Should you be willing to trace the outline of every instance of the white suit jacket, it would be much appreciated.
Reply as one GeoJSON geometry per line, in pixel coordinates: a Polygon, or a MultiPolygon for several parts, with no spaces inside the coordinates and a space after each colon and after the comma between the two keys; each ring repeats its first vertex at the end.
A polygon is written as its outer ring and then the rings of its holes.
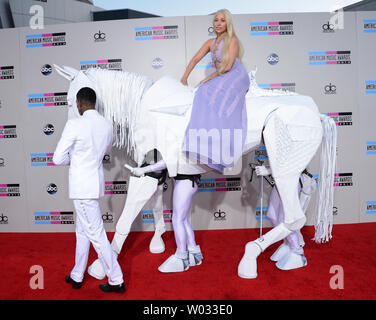
{"type": "Polygon", "coordinates": [[[104,180],[102,160],[106,152],[111,148],[113,136],[111,124],[95,110],[88,110],[80,117],[68,120],[66,124],[53,156],[53,162],[57,165],[70,165],[69,172],[69,198],[74,199],[97,199],[104,195],[104,180]]]}

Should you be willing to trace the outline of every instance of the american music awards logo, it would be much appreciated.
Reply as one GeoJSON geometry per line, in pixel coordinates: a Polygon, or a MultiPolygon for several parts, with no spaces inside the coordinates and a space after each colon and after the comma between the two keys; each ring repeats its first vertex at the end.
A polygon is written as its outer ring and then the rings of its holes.
{"type": "Polygon", "coordinates": [[[258,84],[259,87],[263,89],[274,90],[272,89],[277,89],[286,91],[290,91],[295,92],[296,84],[297,83],[265,83],[261,84],[258,84]]]}
{"type": "Polygon", "coordinates": [[[109,154],[105,154],[102,161],[103,164],[110,164],[111,162],[111,156],[109,154]]]}
{"type": "MultiPolygon", "coordinates": [[[[143,210],[141,211],[142,217],[142,223],[152,223],[156,222],[154,220],[153,210],[143,210]]],[[[163,214],[164,222],[167,223],[171,223],[172,221],[172,210],[170,209],[166,210],[163,210],[163,214]]]]}
{"type": "Polygon", "coordinates": [[[20,196],[20,184],[0,184],[0,197],[11,197],[20,196]]]}
{"type": "Polygon", "coordinates": [[[336,28],[336,26],[332,23],[329,21],[328,21],[322,25],[322,32],[325,33],[334,33],[336,28]]]}
{"type": "Polygon", "coordinates": [[[94,33],[93,40],[94,38],[94,42],[105,42],[106,40],[106,33],[102,32],[99,30],[98,32],[94,33]]]}
{"type": "Polygon", "coordinates": [[[67,92],[58,92],[54,93],[46,93],[28,94],[28,107],[47,107],[60,106],[64,106],[68,105],[67,98],[67,92]]]}
{"type": "Polygon", "coordinates": [[[231,191],[241,191],[241,178],[239,177],[233,177],[229,178],[216,178],[200,179],[198,185],[198,192],[210,192],[231,191]]]}
{"type": "Polygon", "coordinates": [[[376,141],[367,141],[366,144],[366,154],[369,155],[376,155],[376,141]]]}
{"type": "Polygon", "coordinates": [[[26,48],[45,47],[58,47],[67,45],[66,40],[66,35],[65,31],[60,33],[48,33],[44,34],[26,35],[26,45],[25,43],[26,48]]]}
{"type": "Polygon", "coordinates": [[[339,64],[351,64],[351,51],[309,51],[308,53],[309,61],[309,65],[318,65],[339,64]]]}
{"type": "Polygon", "coordinates": [[[0,66],[0,80],[5,80],[14,79],[14,66],[0,66]]]}
{"type": "Polygon", "coordinates": [[[0,139],[17,138],[17,130],[16,125],[0,125],[0,139]]]}
{"type": "Polygon", "coordinates": [[[376,80],[366,80],[365,83],[365,93],[368,94],[376,94],[376,80]]]}
{"type": "Polygon", "coordinates": [[[294,33],[294,28],[293,21],[267,21],[265,22],[251,22],[250,25],[250,35],[253,36],[268,36],[289,35],[293,35],[294,33]]]}
{"type": "Polygon", "coordinates": [[[363,32],[368,33],[375,33],[376,31],[376,19],[364,19],[363,22],[363,32]]]}
{"type": "Polygon", "coordinates": [[[376,201],[366,201],[366,214],[376,214],[376,201]]]}
{"type": "Polygon", "coordinates": [[[102,217],[103,223],[113,223],[114,221],[114,219],[113,214],[112,214],[108,212],[105,213],[107,214],[103,214],[102,217]]]}
{"type": "Polygon", "coordinates": [[[220,210],[218,210],[213,213],[214,221],[226,221],[226,214],[227,216],[226,212],[219,209],[220,210]]]}
{"type": "Polygon", "coordinates": [[[69,211],[62,211],[58,212],[34,212],[34,224],[58,224],[62,225],[69,224],[74,224],[74,217],[73,212],[69,211]]]}
{"type": "MultiPolygon", "coordinates": [[[[353,186],[353,173],[335,173],[334,176],[334,182],[333,186],[336,187],[340,187],[353,186]]],[[[320,183],[320,179],[319,174],[312,174],[313,178],[320,183]]]]}
{"type": "Polygon", "coordinates": [[[80,61],[80,69],[82,70],[86,70],[90,68],[98,68],[102,69],[118,71],[122,71],[122,59],[103,59],[99,60],[92,60],[80,61]]]}
{"type": "Polygon", "coordinates": [[[1,212],[0,219],[0,225],[3,224],[8,224],[8,216],[7,216],[2,213],[1,212]]]}
{"type": "Polygon", "coordinates": [[[207,29],[208,35],[210,37],[216,36],[216,34],[213,26],[209,26],[207,29]]]}
{"type": "Polygon", "coordinates": [[[335,122],[337,126],[350,126],[353,124],[352,117],[352,112],[336,112],[334,113],[323,113],[321,114],[326,115],[332,118],[335,122]]]}
{"type": "Polygon", "coordinates": [[[353,174],[351,173],[335,173],[334,178],[334,187],[353,186],[353,174]]]}
{"type": "Polygon", "coordinates": [[[112,195],[127,194],[127,181],[105,181],[105,195],[112,195]]]}
{"type": "Polygon", "coordinates": [[[176,25],[172,25],[168,26],[160,26],[142,27],[138,27],[134,28],[135,32],[135,40],[139,41],[142,40],[159,40],[174,39],[178,39],[178,26],[176,25]]]}
{"type": "Polygon", "coordinates": [[[336,85],[335,85],[331,83],[330,83],[324,86],[324,94],[329,95],[337,94],[336,88],[337,89],[336,85]]]}
{"type": "Polygon", "coordinates": [[[30,160],[31,166],[55,166],[55,165],[52,160],[54,153],[31,153],[30,156],[30,160]]]}

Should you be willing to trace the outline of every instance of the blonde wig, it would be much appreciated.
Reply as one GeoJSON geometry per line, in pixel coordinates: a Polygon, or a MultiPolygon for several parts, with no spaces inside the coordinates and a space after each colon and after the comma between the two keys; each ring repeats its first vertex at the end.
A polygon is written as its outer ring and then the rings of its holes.
{"type": "Polygon", "coordinates": [[[214,21],[217,14],[222,13],[225,17],[225,19],[227,27],[227,31],[224,35],[223,38],[224,44],[223,42],[222,53],[222,60],[219,64],[217,71],[219,74],[223,74],[224,71],[228,63],[229,59],[229,45],[232,38],[234,37],[238,40],[239,48],[239,60],[241,61],[244,51],[243,47],[239,39],[236,34],[234,29],[232,15],[229,10],[225,9],[222,9],[217,11],[214,15],[213,22],[213,27],[214,25],[214,21]]]}

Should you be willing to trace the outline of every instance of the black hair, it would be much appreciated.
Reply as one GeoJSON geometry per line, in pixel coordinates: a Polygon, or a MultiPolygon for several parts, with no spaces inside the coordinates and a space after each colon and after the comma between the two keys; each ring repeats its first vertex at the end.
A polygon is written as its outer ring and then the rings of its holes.
{"type": "Polygon", "coordinates": [[[88,87],[83,87],[78,91],[76,96],[77,100],[81,102],[85,105],[90,106],[94,108],[96,103],[96,94],[94,90],[88,87]]]}

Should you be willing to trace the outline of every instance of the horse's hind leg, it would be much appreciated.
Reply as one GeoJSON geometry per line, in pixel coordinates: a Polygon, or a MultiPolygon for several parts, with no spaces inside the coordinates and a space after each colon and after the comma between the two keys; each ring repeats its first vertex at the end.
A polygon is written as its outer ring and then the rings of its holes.
{"type": "MultiPolygon", "coordinates": [[[[285,214],[283,221],[267,233],[260,239],[247,243],[244,255],[238,267],[238,276],[246,278],[257,278],[257,264],[256,260],[259,254],[271,245],[287,237],[294,231],[298,230],[305,224],[306,218],[300,204],[297,190],[298,190],[299,177],[301,173],[311,160],[321,142],[321,136],[322,132],[321,123],[313,120],[304,137],[291,137],[288,129],[284,122],[280,119],[277,113],[269,119],[264,132],[264,139],[274,179],[279,192],[285,214]]],[[[299,118],[295,118],[295,122],[303,126],[299,118]]]]}

